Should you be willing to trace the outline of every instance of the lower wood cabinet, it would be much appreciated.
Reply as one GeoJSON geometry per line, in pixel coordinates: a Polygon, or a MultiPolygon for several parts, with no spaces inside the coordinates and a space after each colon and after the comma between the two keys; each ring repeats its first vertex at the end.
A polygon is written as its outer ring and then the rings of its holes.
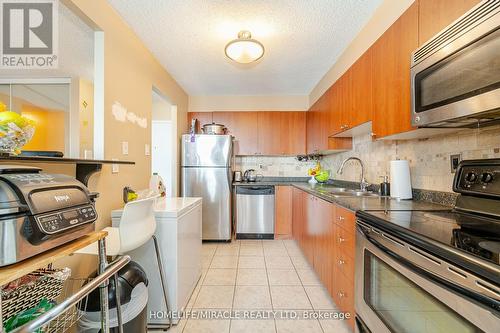
{"type": "Polygon", "coordinates": [[[292,216],[293,194],[293,190],[292,186],[275,186],[275,239],[287,239],[292,238],[292,228],[293,220],[292,216]]]}
{"type": "Polygon", "coordinates": [[[334,206],[330,203],[316,197],[314,197],[314,207],[318,213],[316,224],[317,225],[313,242],[314,244],[314,259],[313,266],[323,284],[331,294],[334,290],[333,284],[334,280],[334,257],[332,254],[334,251],[334,242],[332,242],[335,236],[334,224],[332,223],[334,214],[334,206]]]}
{"type": "Polygon", "coordinates": [[[355,243],[355,213],[335,204],[330,203],[297,188],[292,188],[292,234],[304,253],[306,257],[325,287],[329,292],[336,304],[343,312],[350,313],[350,318],[347,322],[353,331],[355,311],[354,307],[355,243]]]}

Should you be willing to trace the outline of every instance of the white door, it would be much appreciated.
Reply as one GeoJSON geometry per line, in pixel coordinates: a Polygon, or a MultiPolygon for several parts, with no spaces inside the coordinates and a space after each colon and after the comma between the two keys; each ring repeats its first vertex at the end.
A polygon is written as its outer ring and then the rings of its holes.
{"type": "Polygon", "coordinates": [[[162,178],[164,180],[167,191],[167,196],[171,197],[174,190],[173,188],[172,173],[172,162],[173,154],[172,125],[171,121],[166,121],[152,120],[152,173],[158,173],[162,178]]]}

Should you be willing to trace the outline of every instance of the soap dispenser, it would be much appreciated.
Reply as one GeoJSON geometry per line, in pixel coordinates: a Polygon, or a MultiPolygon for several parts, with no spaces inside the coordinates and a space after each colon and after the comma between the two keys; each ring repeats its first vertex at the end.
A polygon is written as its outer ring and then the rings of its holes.
{"type": "Polygon", "coordinates": [[[389,178],[386,174],[385,176],[381,176],[379,177],[383,178],[383,182],[380,185],[380,195],[383,196],[390,196],[390,184],[388,178],[389,178]]]}

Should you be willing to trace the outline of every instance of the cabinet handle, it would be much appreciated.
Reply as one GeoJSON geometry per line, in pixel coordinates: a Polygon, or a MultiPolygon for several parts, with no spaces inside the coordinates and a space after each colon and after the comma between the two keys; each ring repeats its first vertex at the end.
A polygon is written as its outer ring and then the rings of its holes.
{"type": "Polygon", "coordinates": [[[346,240],[344,238],[340,237],[338,239],[339,243],[345,242],[346,240]]]}
{"type": "Polygon", "coordinates": [[[339,299],[340,298],[341,298],[345,297],[345,293],[343,292],[338,292],[339,299]]]}
{"type": "Polygon", "coordinates": [[[345,261],[341,259],[339,261],[338,259],[338,264],[341,265],[345,264],[345,261]]]}
{"type": "Polygon", "coordinates": [[[344,221],[346,219],[342,216],[338,216],[338,220],[340,221],[344,221]]]}

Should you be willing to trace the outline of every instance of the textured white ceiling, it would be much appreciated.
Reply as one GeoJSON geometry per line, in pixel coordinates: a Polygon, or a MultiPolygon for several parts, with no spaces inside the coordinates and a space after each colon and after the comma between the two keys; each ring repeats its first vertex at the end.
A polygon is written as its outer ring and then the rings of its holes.
{"type": "Polygon", "coordinates": [[[82,20],[69,9],[60,2],[59,6],[59,67],[60,71],[66,73],[70,76],[76,76],[84,78],[93,82],[94,72],[94,31],[82,20]]]}
{"type": "Polygon", "coordinates": [[[369,19],[382,0],[194,0],[193,0],[108,0],[164,66],[190,95],[300,95],[309,94],[311,90],[333,64],[345,48],[369,19]],[[250,66],[237,66],[225,58],[224,49],[227,42],[237,37],[238,30],[250,30],[254,37],[264,44],[266,52],[262,60],[250,66]]]}

